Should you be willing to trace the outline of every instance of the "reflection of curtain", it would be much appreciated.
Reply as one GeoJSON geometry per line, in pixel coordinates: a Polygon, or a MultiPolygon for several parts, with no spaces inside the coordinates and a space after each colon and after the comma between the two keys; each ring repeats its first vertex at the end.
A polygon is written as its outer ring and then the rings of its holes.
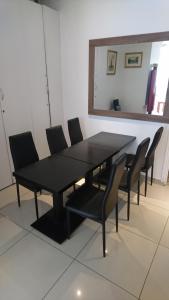
{"type": "Polygon", "coordinates": [[[157,74],[157,66],[154,66],[152,70],[150,71],[149,76],[147,88],[146,99],[147,110],[148,114],[151,114],[153,110],[154,107],[155,93],[156,78],[157,74]]]}

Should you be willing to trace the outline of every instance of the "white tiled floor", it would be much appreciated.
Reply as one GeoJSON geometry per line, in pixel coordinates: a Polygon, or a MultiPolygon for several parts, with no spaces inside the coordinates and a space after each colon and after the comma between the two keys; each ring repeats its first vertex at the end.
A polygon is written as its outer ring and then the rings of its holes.
{"type": "MultiPolygon", "coordinates": [[[[153,183],[153,186],[148,185],[148,197],[141,196],[140,206],[136,206],[136,194],[132,194],[131,216],[130,221],[126,221],[126,197],[120,193],[119,211],[119,232],[115,233],[114,218],[113,213],[107,221],[106,228],[107,254],[106,258],[102,258],[102,249],[101,228],[97,223],[87,220],[72,234],[71,239],[60,245],[33,229],[30,225],[36,218],[35,213],[35,206],[32,193],[25,189],[21,189],[21,209],[17,204],[15,186],[10,187],[0,192],[0,300],[22,300],[26,299],[33,300],[47,299],[66,300],[80,299],[87,300],[132,300],[136,299],[147,300],[169,300],[169,185],[164,186],[153,183]]],[[[48,194],[39,196],[39,208],[40,214],[44,214],[52,206],[52,198],[48,194]]]]}

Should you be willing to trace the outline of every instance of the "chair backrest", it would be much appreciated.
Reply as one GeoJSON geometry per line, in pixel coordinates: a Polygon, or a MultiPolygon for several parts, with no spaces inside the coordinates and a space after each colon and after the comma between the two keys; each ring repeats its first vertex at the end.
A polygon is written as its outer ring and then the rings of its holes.
{"type": "Polygon", "coordinates": [[[33,140],[32,133],[30,132],[25,132],[20,134],[14,135],[9,137],[9,141],[11,152],[12,157],[15,170],[17,170],[35,162],[39,160],[39,157],[33,140]]]}
{"type": "Polygon", "coordinates": [[[79,120],[79,118],[76,118],[68,120],[68,128],[71,144],[72,145],[76,144],[77,143],[78,143],[83,140],[83,136],[81,130],[79,120]]]}
{"type": "Polygon", "coordinates": [[[58,126],[56,126],[49,128],[46,129],[46,134],[49,147],[51,155],[55,154],[63,150],[68,147],[63,131],[62,126],[60,125],[58,126]]]}
{"type": "Polygon", "coordinates": [[[138,179],[138,178],[140,174],[141,169],[144,167],[145,163],[145,158],[150,141],[150,138],[147,138],[143,140],[138,146],[134,160],[132,165],[128,174],[127,183],[127,185],[131,187],[138,179]]]}
{"type": "Polygon", "coordinates": [[[105,194],[103,199],[102,214],[103,219],[106,219],[111,212],[118,200],[118,191],[121,180],[124,174],[125,168],[126,158],[126,154],[122,154],[112,165],[109,180],[106,189],[105,194]]]}
{"type": "Polygon", "coordinates": [[[154,160],[155,151],[158,145],[162,135],[164,128],[165,127],[160,127],[156,132],[153,139],[152,143],[147,153],[146,158],[145,167],[148,168],[153,164],[154,160]]]}

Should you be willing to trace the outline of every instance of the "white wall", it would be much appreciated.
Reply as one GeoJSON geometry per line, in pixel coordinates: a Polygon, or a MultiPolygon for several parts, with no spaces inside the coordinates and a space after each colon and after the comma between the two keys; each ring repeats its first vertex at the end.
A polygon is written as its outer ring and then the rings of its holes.
{"type": "MultiPolygon", "coordinates": [[[[79,116],[82,126],[83,132],[86,137],[103,130],[112,132],[128,134],[137,136],[137,141],[133,146],[133,151],[136,147],[136,144],[149,135],[152,138],[156,130],[162,124],[139,121],[111,118],[91,116],[88,115],[88,75],[89,39],[100,38],[115,36],[145,33],[163,31],[167,31],[169,27],[169,17],[168,19],[169,4],[169,0],[149,0],[136,1],[130,0],[87,0],[83,1],[75,0],[60,0],[61,40],[63,96],[65,124],[66,129],[66,120],[75,116],[79,116]]],[[[162,179],[163,164],[166,150],[168,131],[168,126],[165,126],[166,129],[156,155],[155,174],[155,178],[162,179]]]]}
{"type": "Polygon", "coordinates": [[[114,99],[118,98],[121,106],[121,110],[126,112],[130,112],[145,113],[145,102],[147,86],[148,76],[150,67],[150,63],[151,49],[152,43],[138,43],[140,44],[117,45],[111,46],[97,47],[95,55],[95,77],[94,100],[94,107],[98,109],[110,109],[110,102],[114,99]],[[142,66],[138,68],[125,68],[125,53],[131,52],[143,52],[142,61],[142,66]],[[109,49],[117,52],[116,74],[112,75],[106,75],[107,61],[107,50],[109,49]]]}

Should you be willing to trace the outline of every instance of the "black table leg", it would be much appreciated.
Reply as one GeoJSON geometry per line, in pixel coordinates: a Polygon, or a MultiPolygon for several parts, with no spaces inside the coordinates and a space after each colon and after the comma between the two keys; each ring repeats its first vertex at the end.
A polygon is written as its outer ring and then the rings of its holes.
{"type": "MultiPolygon", "coordinates": [[[[63,206],[63,193],[53,194],[53,208],[31,225],[34,228],[42,233],[55,241],[60,244],[64,242],[67,238],[67,229],[66,210],[63,206]]],[[[75,230],[84,219],[76,214],[70,213],[70,234],[75,230]]]]}
{"type": "Polygon", "coordinates": [[[85,183],[91,185],[93,181],[93,172],[88,172],[85,177],[85,183]]]}

